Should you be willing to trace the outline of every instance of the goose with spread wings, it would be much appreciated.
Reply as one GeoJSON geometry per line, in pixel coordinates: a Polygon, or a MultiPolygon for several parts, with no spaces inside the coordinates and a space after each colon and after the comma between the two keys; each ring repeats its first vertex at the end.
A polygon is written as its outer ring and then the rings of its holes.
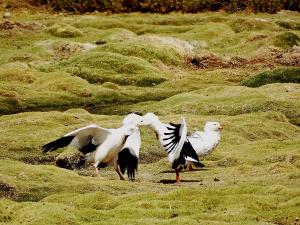
{"type": "Polygon", "coordinates": [[[66,134],[62,137],[47,144],[42,147],[44,153],[54,151],[54,150],[68,146],[76,148],[85,155],[84,162],[93,162],[97,174],[99,174],[99,169],[109,165],[113,165],[121,180],[124,180],[123,175],[127,169],[128,178],[133,181],[135,177],[135,172],[137,169],[137,163],[139,154],[139,150],[141,143],[138,125],[143,125],[143,117],[135,113],[132,113],[127,115],[123,121],[123,125],[119,128],[115,129],[109,129],[101,127],[95,124],[92,124],[75,130],[66,134]]]}
{"type": "Polygon", "coordinates": [[[199,159],[195,151],[191,148],[187,148],[187,128],[186,123],[184,118],[182,117],[179,124],[169,123],[171,124],[165,124],[161,122],[157,116],[153,113],[147,113],[144,117],[146,122],[155,132],[158,140],[161,146],[168,154],[168,158],[172,165],[172,169],[175,169],[176,175],[176,183],[180,183],[180,179],[179,172],[186,166],[188,161],[194,165],[200,167],[204,166],[199,161],[199,159]]]}

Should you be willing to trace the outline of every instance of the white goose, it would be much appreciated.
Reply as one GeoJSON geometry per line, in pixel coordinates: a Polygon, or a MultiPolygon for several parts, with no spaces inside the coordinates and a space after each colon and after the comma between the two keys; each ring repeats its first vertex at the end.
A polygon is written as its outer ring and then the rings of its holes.
{"type": "Polygon", "coordinates": [[[126,169],[127,169],[129,179],[134,180],[137,167],[137,162],[141,143],[138,125],[144,125],[143,117],[135,113],[131,113],[124,118],[122,127],[115,129],[106,129],[94,124],[83,127],[66,134],[62,137],[47,144],[42,147],[44,153],[54,151],[54,150],[68,146],[75,147],[86,156],[82,162],[93,162],[96,170],[96,174],[99,174],[99,169],[109,165],[113,165],[121,180],[124,180],[122,173],[124,174],[126,169]],[[122,174],[120,171],[121,168],[122,174]]]}
{"type": "MultiPolygon", "coordinates": [[[[187,139],[191,146],[197,154],[199,157],[204,156],[212,152],[218,145],[221,139],[221,132],[219,132],[223,129],[219,122],[207,122],[204,127],[204,131],[197,131],[187,137],[187,139]]],[[[192,170],[192,165],[190,164],[188,169],[192,170]]]]}
{"type": "Polygon", "coordinates": [[[162,123],[156,115],[152,113],[147,113],[144,117],[145,121],[155,132],[158,140],[161,146],[168,154],[168,158],[172,165],[172,169],[175,169],[176,173],[176,183],[180,183],[180,179],[179,172],[187,165],[187,161],[192,164],[197,166],[202,167],[202,165],[199,161],[198,157],[195,151],[191,148],[187,148],[185,143],[187,136],[187,129],[185,119],[182,117],[179,124],[172,124],[174,123],[166,124],[162,123]]]}

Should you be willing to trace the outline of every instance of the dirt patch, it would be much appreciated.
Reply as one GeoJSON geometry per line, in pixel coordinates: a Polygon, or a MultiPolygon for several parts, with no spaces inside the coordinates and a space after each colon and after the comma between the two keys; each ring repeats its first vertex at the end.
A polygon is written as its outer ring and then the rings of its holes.
{"type": "Polygon", "coordinates": [[[233,69],[238,68],[246,68],[257,69],[263,67],[267,67],[272,68],[277,65],[292,66],[300,66],[300,47],[294,46],[293,48],[287,49],[279,49],[270,47],[262,49],[254,56],[250,58],[244,58],[239,56],[235,56],[230,58],[223,58],[218,56],[211,53],[205,53],[196,55],[192,57],[187,57],[186,61],[189,67],[196,69],[206,69],[229,68],[233,69]]]}
{"type": "Polygon", "coordinates": [[[53,164],[54,160],[55,162],[55,157],[53,156],[48,155],[46,156],[29,157],[24,157],[20,159],[22,161],[26,163],[34,165],[45,164],[53,164]]]}
{"type": "Polygon", "coordinates": [[[34,31],[35,30],[41,29],[43,26],[42,24],[38,23],[29,23],[17,22],[13,22],[6,20],[4,21],[0,21],[0,30],[4,31],[6,30],[21,29],[34,31]]]}
{"type": "Polygon", "coordinates": [[[255,65],[256,64],[270,65],[273,66],[277,64],[278,65],[293,66],[300,66],[300,59],[299,61],[300,55],[300,47],[294,46],[293,48],[282,50],[275,48],[271,48],[271,47],[263,49],[254,57],[250,59],[250,63],[255,65]]]}
{"type": "Polygon", "coordinates": [[[277,58],[275,61],[277,63],[282,64],[280,65],[293,66],[300,66],[300,47],[296,47],[296,45],[292,50],[288,50],[287,52],[282,53],[282,57],[277,58]]]}
{"type": "Polygon", "coordinates": [[[248,38],[249,43],[250,42],[253,42],[265,39],[266,38],[268,38],[268,36],[263,34],[259,34],[255,35],[251,37],[248,38]]]}
{"type": "Polygon", "coordinates": [[[223,59],[211,53],[201,53],[203,54],[199,54],[192,57],[188,57],[187,60],[188,63],[191,67],[196,68],[201,68],[199,69],[208,68],[228,68],[229,66],[229,64],[223,59]]]}
{"type": "Polygon", "coordinates": [[[83,159],[85,158],[80,152],[72,154],[66,154],[62,156],[57,157],[55,161],[56,165],[57,166],[61,168],[69,169],[71,170],[84,168],[88,166],[83,159]]]}
{"type": "Polygon", "coordinates": [[[240,163],[238,160],[238,159],[231,157],[221,160],[219,160],[217,165],[219,166],[226,167],[230,167],[239,165],[240,163]]]}
{"type": "Polygon", "coordinates": [[[16,197],[16,191],[15,187],[13,187],[8,184],[1,181],[0,182],[0,198],[3,197],[9,198],[11,199],[15,199],[16,197]]]}

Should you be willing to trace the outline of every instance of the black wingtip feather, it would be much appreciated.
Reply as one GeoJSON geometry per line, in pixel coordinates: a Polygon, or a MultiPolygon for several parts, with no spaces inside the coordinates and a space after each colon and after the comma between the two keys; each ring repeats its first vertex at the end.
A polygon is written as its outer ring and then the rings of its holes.
{"type": "Polygon", "coordinates": [[[129,148],[124,148],[118,155],[118,162],[120,169],[121,173],[124,174],[127,169],[127,173],[129,180],[134,181],[135,179],[135,174],[137,170],[138,164],[138,158],[134,155],[131,153],[129,148]]]}
{"type": "Polygon", "coordinates": [[[65,147],[69,145],[72,140],[73,140],[74,136],[65,136],[67,137],[62,137],[49,143],[42,146],[43,153],[50,152],[56,150],[56,149],[65,147]]]}
{"type": "Polygon", "coordinates": [[[202,163],[200,162],[196,162],[193,164],[199,168],[202,168],[206,166],[202,163]]]}

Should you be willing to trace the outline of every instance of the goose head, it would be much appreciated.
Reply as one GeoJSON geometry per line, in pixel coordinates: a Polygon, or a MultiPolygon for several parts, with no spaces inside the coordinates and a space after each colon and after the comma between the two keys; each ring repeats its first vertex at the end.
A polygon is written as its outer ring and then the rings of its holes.
{"type": "Polygon", "coordinates": [[[220,124],[219,122],[207,122],[205,125],[204,130],[207,131],[213,131],[217,132],[223,129],[223,128],[220,124]]]}
{"type": "Polygon", "coordinates": [[[146,125],[150,125],[160,120],[159,119],[154,113],[148,113],[143,116],[145,126],[146,125]]]}
{"type": "Polygon", "coordinates": [[[131,113],[126,116],[123,120],[123,122],[122,122],[124,126],[132,124],[133,125],[139,126],[142,125],[148,125],[147,121],[146,123],[144,117],[142,116],[143,115],[135,112],[133,113],[131,113]]]}

